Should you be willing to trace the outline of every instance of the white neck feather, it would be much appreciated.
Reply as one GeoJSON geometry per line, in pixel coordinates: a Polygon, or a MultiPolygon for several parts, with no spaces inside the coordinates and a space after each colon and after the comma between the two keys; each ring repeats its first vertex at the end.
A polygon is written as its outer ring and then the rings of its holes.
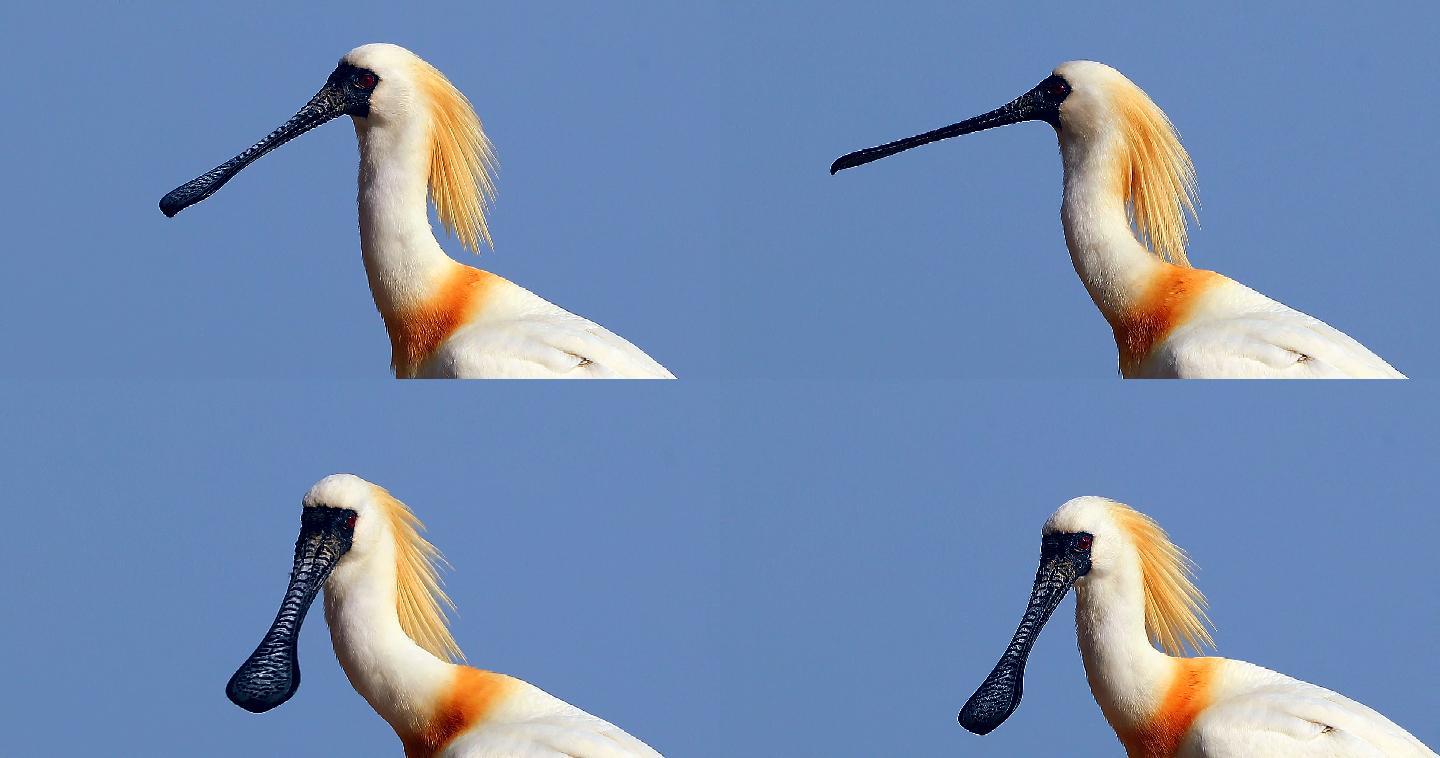
{"type": "Polygon", "coordinates": [[[1163,265],[1134,235],[1117,179],[1117,137],[1095,132],[1070,137],[1062,130],[1060,142],[1064,171],[1062,222],[1073,265],[1096,305],[1107,315],[1121,313],[1144,293],[1146,284],[1163,265]]]}
{"type": "Polygon", "coordinates": [[[327,581],[325,592],[325,613],[336,655],[351,684],[374,709],[401,734],[418,734],[453,676],[454,665],[440,660],[416,644],[401,628],[397,612],[396,559],[392,541],[380,540],[375,550],[363,557],[352,555],[338,566],[327,581]]]}
{"type": "Polygon", "coordinates": [[[1140,723],[1158,707],[1173,670],[1173,659],[1153,647],[1146,633],[1144,614],[1144,594],[1138,558],[1131,550],[1126,559],[1100,576],[1091,574],[1077,582],[1076,628],[1078,641],[1088,680],[1097,702],[1112,725],[1128,726],[1140,723]]]}
{"type": "Polygon", "coordinates": [[[460,265],[447,256],[435,238],[428,216],[427,201],[430,145],[427,125],[416,119],[376,126],[354,119],[360,151],[359,186],[359,221],[363,260],[376,306],[384,313],[393,313],[425,301],[447,272],[460,265]]]}

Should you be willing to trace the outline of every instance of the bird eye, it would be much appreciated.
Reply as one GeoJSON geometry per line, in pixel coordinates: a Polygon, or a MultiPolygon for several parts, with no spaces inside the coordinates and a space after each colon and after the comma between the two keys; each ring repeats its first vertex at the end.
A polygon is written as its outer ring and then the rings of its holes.
{"type": "Polygon", "coordinates": [[[349,513],[347,517],[346,522],[346,527],[353,530],[356,525],[357,521],[357,514],[353,513],[349,513]]]}
{"type": "Polygon", "coordinates": [[[378,79],[375,74],[368,72],[363,72],[358,74],[354,81],[356,87],[367,90],[373,89],[378,84],[378,79]]]}
{"type": "Polygon", "coordinates": [[[1076,543],[1078,548],[1082,550],[1090,550],[1093,544],[1093,536],[1089,534],[1081,534],[1076,543]]]}
{"type": "Polygon", "coordinates": [[[1045,84],[1044,89],[1045,93],[1053,98],[1061,98],[1068,94],[1070,90],[1069,85],[1063,80],[1059,79],[1055,79],[1045,84]]]}

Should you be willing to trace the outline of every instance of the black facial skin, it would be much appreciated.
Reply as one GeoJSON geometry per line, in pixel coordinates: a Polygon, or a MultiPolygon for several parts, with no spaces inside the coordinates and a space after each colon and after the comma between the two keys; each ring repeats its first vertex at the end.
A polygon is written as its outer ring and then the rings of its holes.
{"type": "Polygon", "coordinates": [[[1001,126],[1040,119],[1060,130],[1059,107],[1071,91],[1070,85],[1060,76],[1052,75],[1015,100],[995,110],[937,130],[848,154],[836,160],[829,171],[832,175],[841,170],[856,167],[913,148],[941,140],[1001,126]]]}
{"type": "Polygon", "coordinates": [[[337,563],[351,547],[357,513],[353,510],[321,506],[303,508],[301,529],[296,545],[294,562],[290,582],[275,620],[257,648],[232,676],[226,686],[226,695],[236,705],[253,713],[262,713],[281,705],[293,695],[300,683],[297,644],[300,628],[312,602],[337,563]]]}
{"type": "Polygon", "coordinates": [[[1050,534],[1043,537],[1040,563],[1027,609],[1010,644],[990,674],[957,715],[961,726],[976,734],[984,735],[995,729],[1017,709],[1022,695],[1024,669],[1029,653],[1040,631],[1075,582],[1090,571],[1093,536],[1087,532],[1050,534]]]}
{"type": "Polygon", "coordinates": [[[166,217],[173,217],[186,208],[207,198],[252,162],[277,147],[326,122],[343,115],[365,117],[369,114],[371,94],[380,81],[374,72],[342,62],[330,76],[326,83],[295,116],[251,147],[235,157],[165,195],[158,205],[166,217]]]}

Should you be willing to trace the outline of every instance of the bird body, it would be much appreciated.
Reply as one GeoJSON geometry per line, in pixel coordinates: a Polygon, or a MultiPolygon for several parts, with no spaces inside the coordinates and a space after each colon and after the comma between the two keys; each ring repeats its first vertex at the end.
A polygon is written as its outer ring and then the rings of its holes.
{"type": "Polygon", "coordinates": [[[1163,323],[1156,330],[1164,338],[1151,342],[1149,351],[1126,351],[1135,332],[1117,330],[1117,344],[1121,344],[1121,373],[1132,378],[1232,378],[1401,379],[1406,377],[1348,335],[1318,319],[1288,307],[1226,277],[1207,271],[1182,268],[1178,275],[1156,277],[1156,289],[1162,293],[1177,293],[1175,310],[1169,310],[1169,303],[1149,313],[1176,313],[1173,324],[1163,323]],[[1168,289],[1172,282],[1179,283],[1177,290],[1168,289]]]}
{"type": "Polygon", "coordinates": [[[391,366],[399,378],[673,378],[669,371],[633,345],[587,319],[571,313],[494,274],[459,263],[444,253],[431,228],[426,201],[433,202],[440,222],[473,252],[491,240],[484,213],[494,193],[495,154],[469,101],[434,67],[406,49],[391,44],[368,44],[347,52],[323,89],[292,120],[240,156],[166,195],[160,206],[169,217],[209,196],[250,162],[301,133],[342,114],[351,116],[359,145],[359,222],[362,258],[374,300],[391,340],[391,366]]]}
{"type": "Polygon", "coordinates": [[[360,69],[374,71],[380,77],[366,117],[353,117],[360,147],[359,204],[362,256],[370,286],[392,342],[392,365],[398,377],[457,378],[673,378],[668,371],[636,347],[594,323],[573,314],[496,275],[458,263],[445,254],[433,234],[426,207],[427,196],[433,197],[443,225],[456,230],[463,244],[474,249],[490,239],[483,212],[492,191],[492,150],[466,98],[437,70],[407,50],[388,44],[371,44],[353,50],[342,60],[360,69]]]}
{"type": "Polygon", "coordinates": [[[1120,374],[1128,378],[1404,378],[1399,372],[1351,338],[1319,320],[1285,306],[1215,272],[1191,268],[1187,255],[1186,213],[1195,213],[1194,168],[1168,118],[1142,90],[1113,68],[1088,60],[1064,63],[1037,87],[1004,107],[946,128],[843,156],[832,167],[832,173],[939,140],[1022,121],[1044,120],[1056,129],[1064,171],[1061,215],[1067,247],[1077,274],[1114,333],[1120,374]]]}
{"type": "Polygon", "coordinates": [[[436,565],[443,560],[433,546],[419,535],[419,522],[408,508],[381,487],[354,476],[341,474],[322,479],[306,495],[292,588],[270,633],[232,679],[226,693],[245,709],[261,713],[282,704],[298,689],[299,675],[295,644],[306,609],[315,590],[324,584],[325,614],[336,656],[353,687],[396,732],[408,758],[498,758],[502,756],[576,756],[580,758],[657,758],[660,754],[614,725],[569,704],[520,679],[454,662],[464,658],[449,631],[442,607],[451,603],[440,587],[436,565]]]}
{"type": "Polygon", "coordinates": [[[1372,709],[1329,690],[1240,660],[1214,659],[1218,661],[1211,679],[1212,699],[1193,722],[1189,739],[1177,754],[1183,758],[1207,758],[1215,756],[1295,755],[1303,758],[1416,757],[1436,755],[1414,737],[1372,709]]]}
{"type": "Polygon", "coordinates": [[[593,322],[573,314],[498,275],[458,263],[444,254],[431,236],[431,253],[423,253],[424,239],[412,246],[377,250],[362,244],[371,288],[391,341],[393,370],[399,378],[674,378],[667,370],[629,342],[593,322]]]}
{"type": "Polygon", "coordinates": [[[1321,321],[1279,303],[1219,273],[1191,267],[1186,252],[1185,211],[1193,211],[1193,168],[1165,114],[1137,87],[1112,67],[1080,60],[1059,66],[1054,72],[1073,88],[1060,107],[1058,136],[1065,178],[1061,214],[1068,249],[1079,277],[1114,333],[1122,377],[1140,378],[1404,378],[1399,372],[1348,336],[1321,321]]]}
{"type": "Polygon", "coordinates": [[[579,317],[492,273],[463,266],[451,274],[447,283],[418,308],[382,310],[391,337],[396,375],[435,378],[674,378],[665,368],[623,338],[586,319],[579,317]]]}
{"type": "Polygon", "coordinates": [[[1243,758],[1266,755],[1300,758],[1386,756],[1390,758],[1435,756],[1412,736],[1377,712],[1331,691],[1243,661],[1217,657],[1176,657],[1154,649],[1145,633],[1143,613],[1122,612],[1103,604],[1106,595],[1077,585],[1077,627],[1085,670],[1095,699],[1130,758],[1243,758]]]}
{"type": "Polygon", "coordinates": [[[1098,706],[1131,758],[1250,758],[1254,756],[1432,758],[1437,755],[1409,733],[1375,711],[1331,691],[1245,662],[1217,657],[1185,657],[1184,652],[1212,646],[1202,595],[1192,582],[1190,561],[1153,520],[1129,507],[1104,498],[1082,497],[1066,502],[1044,525],[1041,564],[1031,602],[1012,647],[961,712],[961,724],[983,735],[994,729],[1018,707],[1025,660],[1037,634],[1072,585],[1076,591],[1076,634],[1087,680],[1098,706]]]}

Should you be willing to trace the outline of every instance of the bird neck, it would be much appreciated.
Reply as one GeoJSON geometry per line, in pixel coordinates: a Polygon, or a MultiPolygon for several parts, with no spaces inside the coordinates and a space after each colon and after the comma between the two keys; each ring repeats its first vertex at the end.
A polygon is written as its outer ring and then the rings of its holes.
{"type": "Polygon", "coordinates": [[[1202,295],[1225,282],[1225,278],[1214,272],[1171,264],[1156,257],[1135,236],[1125,202],[1123,162],[1119,157],[1121,147],[1113,140],[1066,137],[1062,131],[1061,150],[1064,163],[1064,187],[1062,217],[1066,240],[1074,267],[1099,310],[1111,326],[1117,346],[1119,371],[1126,377],[1142,376],[1144,361],[1172,330],[1189,319],[1202,295]]]}
{"type": "Polygon", "coordinates": [[[1150,642],[1145,625],[1144,592],[1137,558],[1122,566],[1108,569],[1103,576],[1089,575],[1077,583],[1076,625],[1078,642],[1090,688],[1107,720],[1122,738],[1150,721],[1163,702],[1166,689],[1174,674],[1175,660],[1156,649],[1150,642]]]}
{"type": "Polygon", "coordinates": [[[1125,203],[1123,164],[1119,157],[1121,148],[1114,139],[1069,137],[1062,131],[1061,150],[1064,167],[1062,218],[1066,241],[1074,267],[1095,304],[1113,325],[1118,315],[1127,312],[1142,298],[1151,280],[1168,265],[1154,256],[1135,236],[1125,203]]]}
{"type": "Polygon", "coordinates": [[[397,608],[396,561],[393,545],[358,560],[356,555],[335,568],[325,587],[325,614],[336,656],[354,689],[393,727],[402,740],[424,731],[460,667],[441,660],[415,643],[401,628],[397,608]]]}
{"type": "Polygon", "coordinates": [[[384,321],[392,343],[392,364],[398,376],[413,376],[421,362],[473,313],[484,286],[495,279],[492,274],[458,263],[446,255],[433,234],[427,211],[430,139],[426,126],[410,123],[367,125],[355,120],[360,149],[359,190],[359,220],[363,261],[375,304],[384,321]]]}

